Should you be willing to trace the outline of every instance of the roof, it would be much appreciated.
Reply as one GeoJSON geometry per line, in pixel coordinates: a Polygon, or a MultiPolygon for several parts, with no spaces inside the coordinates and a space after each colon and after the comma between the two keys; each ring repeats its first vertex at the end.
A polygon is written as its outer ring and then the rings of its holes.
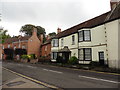
{"type": "Polygon", "coordinates": [[[68,47],[69,46],[64,46],[64,48],[60,50],[59,49],[59,53],[66,52],[66,53],[70,53],[71,52],[68,47]]]}
{"type": "Polygon", "coordinates": [[[9,43],[16,42],[20,40],[21,41],[27,40],[32,36],[26,36],[22,37],[19,37],[21,38],[15,37],[5,39],[5,42],[3,43],[9,43]]]}
{"type": "Polygon", "coordinates": [[[42,46],[48,44],[50,44],[52,39],[48,39],[50,40],[46,40],[42,45],[42,46]]]}
{"type": "Polygon", "coordinates": [[[57,34],[55,38],[59,38],[67,36],[72,34],[78,32],[78,30],[85,28],[92,28],[96,26],[101,25],[107,22],[120,18],[120,14],[118,14],[120,11],[120,2],[119,2],[115,9],[101,15],[91,19],[79,24],[67,29],[68,30],[65,30],[57,34]],[[109,17],[107,20],[106,18],[109,16],[109,17]]]}

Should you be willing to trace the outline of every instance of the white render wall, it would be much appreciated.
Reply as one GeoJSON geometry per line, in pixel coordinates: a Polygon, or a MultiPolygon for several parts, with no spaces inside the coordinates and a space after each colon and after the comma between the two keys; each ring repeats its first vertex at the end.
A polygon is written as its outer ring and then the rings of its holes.
{"type": "Polygon", "coordinates": [[[64,47],[64,46],[68,46],[69,49],[78,48],[78,33],[76,33],[65,37],[60,38],[59,41],[59,49],[65,48],[64,47]],[[75,43],[76,44],[72,45],[72,37],[74,34],[75,38],[75,43]],[[64,39],[63,42],[63,47],[61,47],[61,39],[64,39]]]}
{"type": "MultiPolygon", "coordinates": [[[[91,41],[87,42],[86,41],[80,42],[79,43],[79,49],[82,48],[91,48],[92,50],[92,61],[98,61],[99,63],[99,57],[98,52],[104,51],[102,52],[104,52],[104,56],[105,62],[107,65],[107,60],[106,45],[105,34],[104,25],[102,25],[89,29],[82,29],[78,31],[85,30],[90,30],[91,34],[91,41]]],[[[84,62],[85,64],[85,61],[84,62]]]]}
{"type": "Polygon", "coordinates": [[[118,61],[119,59],[118,64],[118,68],[120,68],[120,18],[119,20],[118,23],[119,21],[118,26],[118,61]]]}
{"type": "Polygon", "coordinates": [[[120,25],[118,20],[116,20],[105,24],[107,33],[107,45],[108,53],[109,67],[114,68],[118,68],[118,61],[120,58],[117,56],[119,56],[118,53],[118,48],[119,50],[118,45],[118,35],[119,25],[120,25]]]}
{"type": "Polygon", "coordinates": [[[60,38],[59,41],[59,49],[65,48],[64,47],[64,46],[68,46],[68,48],[69,48],[71,52],[71,56],[76,56],[78,59],[78,33],[76,33],[65,37],[60,38]],[[75,43],[76,44],[72,45],[72,37],[74,35],[75,39],[75,43]],[[61,47],[61,39],[63,39],[63,47],[61,47]]]}

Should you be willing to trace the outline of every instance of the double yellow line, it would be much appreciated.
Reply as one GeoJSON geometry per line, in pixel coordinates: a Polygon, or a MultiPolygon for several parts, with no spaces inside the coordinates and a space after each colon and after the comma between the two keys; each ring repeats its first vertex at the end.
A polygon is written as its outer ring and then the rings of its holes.
{"type": "Polygon", "coordinates": [[[13,71],[4,67],[1,67],[6,70],[19,76],[29,80],[42,85],[49,88],[52,88],[60,90],[61,89],[55,86],[51,85],[50,85],[46,83],[44,83],[35,79],[29,77],[21,74],[13,71]]]}

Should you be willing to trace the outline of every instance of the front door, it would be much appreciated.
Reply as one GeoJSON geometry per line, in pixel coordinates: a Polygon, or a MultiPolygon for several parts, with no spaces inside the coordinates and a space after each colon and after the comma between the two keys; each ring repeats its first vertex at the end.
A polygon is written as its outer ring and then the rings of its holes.
{"type": "Polygon", "coordinates": [[[100,65],[104,65],[104,52],[99,52],[99,61],[100,65]]]}

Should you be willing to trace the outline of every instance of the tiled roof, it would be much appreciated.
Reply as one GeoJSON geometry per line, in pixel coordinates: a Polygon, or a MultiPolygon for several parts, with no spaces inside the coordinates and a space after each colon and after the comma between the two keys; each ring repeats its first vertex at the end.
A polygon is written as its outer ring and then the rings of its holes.
{"type": "Polygon", "coordinates": [[[19,37],[21,38],[16,37],[12,37],[12,38],[5,39],[5,42],[3,43],[9,43],[16,42],[20,40],[21,41],[27,40],[32,36],[25,36],[23,37],[19,37]]]}
{"type": "Polygon", "coordinates": [[[78,30],[85,28],[91,28],[105,23],[106,22],[110,22],[108,21],[114,20],[120,18],[120,13],[119,15],[120,11],[120,2],[115,9],[114,11],[110,11],[101,15],[89,20],[79,24],[67,29],[68,30],[65,30],[57,34],[55,38],[59,38],[67,36],[72,34],[78,32],[78,30]],[[106,18],[109,16],[107,15],[111,16],[106,20],[106,18]]]}
{"type": "Polygon", "coordinates": [[[48,44],[50,44],[52,39],[48,39],[50,40],[46,40],[42,45],[42,46],[48,44]]]}
{"type": "Polygon", "coordinates": [[[105,22],[104,21],[106,17],[108,14],[109,13],[111,12],[107,12],[107,13],[101,15],[89,20],[79,24],[68,29],[63,31],[64,32],[62,32],[56,35],[58,36],[55,37],[59,38],[72,34],[78,32],[78,30],[85,28],[92,28],[93,27],[101,24],[105,22]]]}

